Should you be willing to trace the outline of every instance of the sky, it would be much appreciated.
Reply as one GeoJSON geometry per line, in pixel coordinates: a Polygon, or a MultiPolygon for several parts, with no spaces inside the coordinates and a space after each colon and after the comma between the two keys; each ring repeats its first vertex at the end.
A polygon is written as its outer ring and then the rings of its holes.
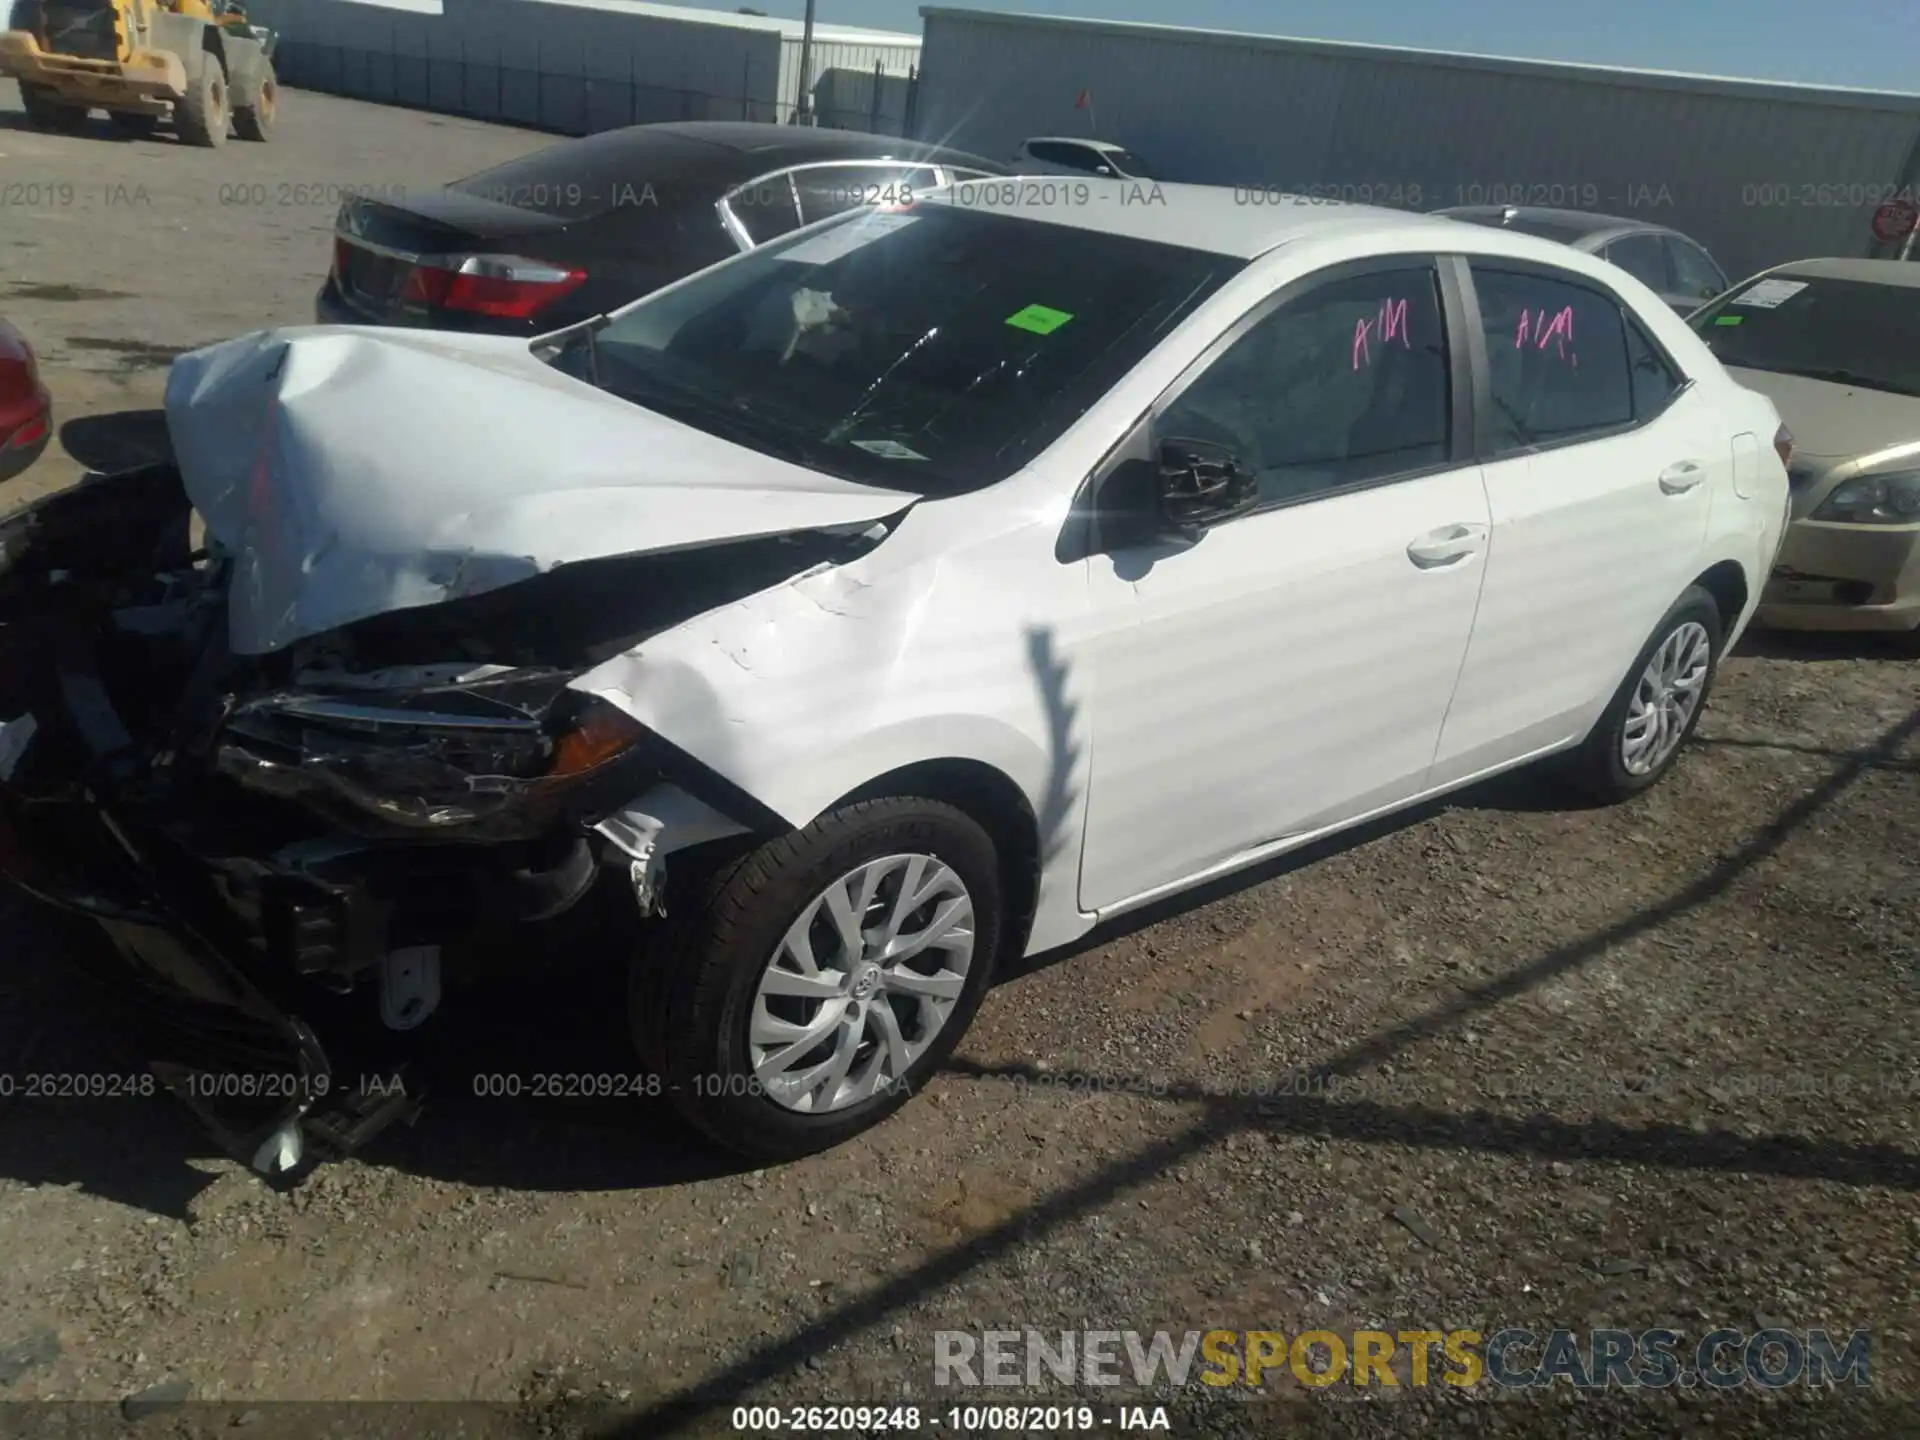
{"type": "MultiPolygon", "coordinates": [[[[966,8],[1078,16],[1456,51],[1920,93],[1920,0],[990,0],[966,8]]],[[[919,32],[921,0],[817,0],[816,22],[919,32]]],[[[734,10],[743,2],[772,15],[799,18],[805,0],[691,0],[707,9],[734,10]]]]}

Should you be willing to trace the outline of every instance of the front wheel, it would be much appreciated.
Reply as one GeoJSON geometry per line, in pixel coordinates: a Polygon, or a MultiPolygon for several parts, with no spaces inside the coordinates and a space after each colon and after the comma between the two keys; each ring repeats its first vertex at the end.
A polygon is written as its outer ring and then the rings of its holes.
{"type": "Polygon", "coordinates": [[[680,1112],[720,1144],[759,1161],[786,1160],[829,1148],[877,1124],[903,1105],[953,1051],[990,985],[1001,932],[1001,889],[995,845],[979,824],[952,805],[896,796],[849,804],[716,870],[686,896],[670,899],[670,917],[655,954],[635,964],[631,990],[634,1034],[644,1062],[661,1075],[680,1112]]]}
{"type": "Polygon", "coordinates": [[[226,74],[220,62],[210,55],[204,59],[200,73],[189,81],[186,93],[174,103],[174,123],[176,134],[184,143],[202,147],[220,147],[226,142],[231,118],[226,74]]]}
{"type": "Polygon", "coordinates": [[[1698,722],[1717,671],[1725,628],[1717,602],[1705,589],[1691,586],[1659,622],[1585,743],[1571,756],[1570,776],[1583,792],[1604,803],[1618,802],[1649,789],[1667,773],[1698,722]]]}
{"type": "Polygon", "coordinates": [[[233,123],[235,131],[241,139],[253,142],[266,142],[272,137],[277,113],[277,81],[271,64],[263,61],[258,74],[249,82],[248,93],[236,102],[233,112],[233,123]]]}
{"type": "Polygon", "coordinates": [[[29,124],[35,129],[57,133],[76,134],[86,129],[90,111],[87,107],[63,102],[58,97],[58,91],[34,83],[21,83],[20,88],[22,102],[29,124]]]}

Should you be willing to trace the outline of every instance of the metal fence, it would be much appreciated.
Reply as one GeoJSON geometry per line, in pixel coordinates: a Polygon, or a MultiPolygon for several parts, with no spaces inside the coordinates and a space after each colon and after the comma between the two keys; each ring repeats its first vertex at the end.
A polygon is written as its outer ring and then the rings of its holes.
{"type": "Polygon", "coordinates": [[[291,38],[280,41],[275,65],[284,84],[331,94],[574,135],[645,123],[712,120],[800,123],[894,135],[910,135],[919,87],[917,65],[890,70],[888,59],[842,54],[846,50],[871,52],[873,47],[815,45],[809,58],[810,84],[801,84],[798,40],[784,42],[778,83],[769,86],[765,68],[743,58],[739,85],[716,91],[648,83],[636,73],[627,80],[563,73],[542,63],[537,47],[530,64],[503,64],[494,59],[442,58],[400,53],[390,46],[353,47],[291,38]]]}

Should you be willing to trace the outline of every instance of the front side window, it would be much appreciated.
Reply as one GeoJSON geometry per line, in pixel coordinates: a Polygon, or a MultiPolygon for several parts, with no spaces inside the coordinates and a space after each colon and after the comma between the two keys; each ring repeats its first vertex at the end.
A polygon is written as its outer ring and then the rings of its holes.
{"type": "Polygon", "coordinates": [[[1673,275],[1672,292],[1687,299],[1702,302],[1714,298],[1725,290],[1727,281],[1717,266],[1705,252],[1691,242],[1676,236],[1666,238],[1673,275]]]}
{"type": "Polygon", "coordinates": [[[933,201],[904,209],[863,211],[753,251],[624,309],[602,329],[567,343],[553,363],[624,398],[744,446],[847,478],[931,495],[992,485],[1032,459],[1146,355],[1174,325],[1246,264],[1234,257],[933,201]]]}
{"type": "Polygon", "coordinates": [[[1569,277],[1565,282],[1536,273],[1498,270],[1478,261],[1472,266],[1489,364],[1493,448],[1500,453],[1518,452],[1628,425],[1636,418],[1622,314],[1616,300],[1569,277]]]}
{"type": "Polygon", "coordinates": [[[1912,338],[1920,332],[1920,287],[1792,274],[1767,276],[1748,282],[1689,319],[1691,325],[1724,365],[1791,374],[1905,395],[1920,395],[1920,355],[1912,338]]]}
{"type": "Polygon", "coordinates": [[[1660,237],[1652,234],[1628,235],[1613,241],[1606,247],[1606,259],[1623,269],[1657,293],[1665,293],[1669,288],[1666,254],[1660,237]]]}
{"type": "Polygon", "coordinates": [[[1325,283],[1275,309],[1243,334],[1163,411],[1155,425],[1155,437],[1203,440],[1230,446],[1241,466],[1256,474],[1262,504],[1286,503],[1358,482],[1439,466],[1449,455],[1451,398],[1448,356],[1436,273],[1429,265],[1373,272],[1325,283]]]}

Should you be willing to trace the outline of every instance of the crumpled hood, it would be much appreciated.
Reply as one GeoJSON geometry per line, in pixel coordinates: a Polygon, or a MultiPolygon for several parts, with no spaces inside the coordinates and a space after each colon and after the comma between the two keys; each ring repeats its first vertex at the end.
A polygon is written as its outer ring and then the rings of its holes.
{"type": "Polygon", "coordinates": [[[236,555],[230,610],[231,647],[239,654],[260,654],[374,615],[482,593],[570,563],[875,522],[912,505],[916,496],[844,481],[730,444],[573,380],[533,357],[525,339],[350,327],[303,327],[250,334],[181,356],[169,372],[165,402],[169,431],[187,493],[212,536],[236,555]]]}

